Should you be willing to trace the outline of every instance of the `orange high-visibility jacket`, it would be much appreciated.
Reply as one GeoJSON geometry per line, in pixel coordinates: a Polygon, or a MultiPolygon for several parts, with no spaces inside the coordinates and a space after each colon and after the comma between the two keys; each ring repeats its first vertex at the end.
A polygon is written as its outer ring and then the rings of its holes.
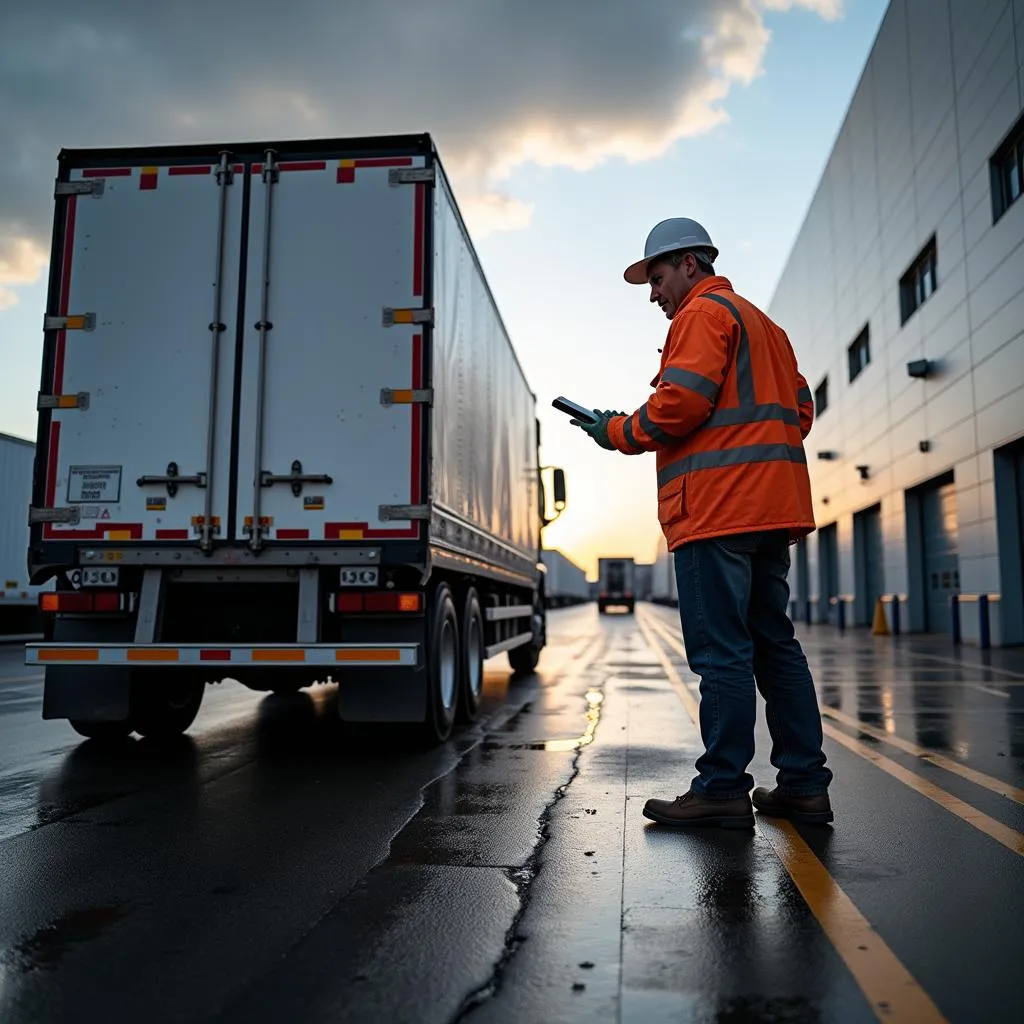
{"type": "Polygon", "coordinates": [[[612,417],[607,428],[611,442],[623,453],[657,452],[659,519],[670,550],[694,540],[759,530],[787,529],[792,540],[806,535],[815,529],[809,477],[803,443],[813,421],[813,400],[786,333],[753,304],[734,293],[728,278],[713,275],[697,284],[672,318],[653,395],[631,416],[612,417]]]}

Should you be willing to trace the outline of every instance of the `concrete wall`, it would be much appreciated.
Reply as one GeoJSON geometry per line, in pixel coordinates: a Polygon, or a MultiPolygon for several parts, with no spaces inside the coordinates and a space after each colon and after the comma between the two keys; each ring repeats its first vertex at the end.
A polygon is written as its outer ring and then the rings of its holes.
{"type": "MultiPolygon", "coordinates": [[[[881,502],[887,593],[909,593],[905,490],[953,469],[959,516],[960,583],[963,593],[1000,592],[1001,572],[1021,570],[1000,562],[992,450],[1024,435],[1024,197],[994,222],[990,158],[1024,111],[1024,0],[892,0],[820,182],[767,312],[787,330],[812,391],[827,373],[830,401],[806,441],[818,524],[838,523],[840,593],[855,592],[852,514],[881,502]],[[936,238],[938,288],[902,325],[899,280],[933,234],[936,238]],[[850,383],[846,349],[867,323],[870,331],[871,363],[850,383]],[[938,371],[927,379],[910,378],[905,364],[923,358],[939,362],[938,371]],[[818,450],[835,450],[835,461],[818,461],[818,450]],[[857,465],[868,465],[868,479],[860,480],[857,465]]],[[[796,600],[818,599],[817,538],[808,540],[810,596],[798,593],[795,570],[791,582],[796,600]]],[[[976,617],[965,608],[964,639],[977,635],[976,617]]]]}

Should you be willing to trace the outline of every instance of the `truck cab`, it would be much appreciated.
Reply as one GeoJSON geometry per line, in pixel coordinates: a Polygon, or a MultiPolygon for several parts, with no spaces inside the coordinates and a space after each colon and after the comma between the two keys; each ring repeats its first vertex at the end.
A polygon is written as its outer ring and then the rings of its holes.
{"type": "Polygon", "coordinates": [[[600,614],[605,614],[610,607],[623,608],[629,615],[635,612],[636,588],[636,567],[634,558],[599,558],[599,579],[598,608],[600,614]]]}

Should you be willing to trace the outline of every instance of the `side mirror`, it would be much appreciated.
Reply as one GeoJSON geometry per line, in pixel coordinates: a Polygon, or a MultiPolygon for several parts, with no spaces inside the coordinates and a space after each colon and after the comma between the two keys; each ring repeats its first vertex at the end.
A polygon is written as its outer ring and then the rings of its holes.
{"type": "Polygon", "coordinates": [[[563,511],[566,506],[566,482],[565,473],[563,469],[558,468],[553,471],[553,497],[555,509],[559,512],[563,511]]]}

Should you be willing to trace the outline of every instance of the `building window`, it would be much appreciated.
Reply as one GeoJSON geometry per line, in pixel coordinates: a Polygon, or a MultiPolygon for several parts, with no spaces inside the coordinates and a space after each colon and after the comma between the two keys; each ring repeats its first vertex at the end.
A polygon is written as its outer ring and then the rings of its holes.
{"type": "Polygon", "coordinates": [[[828,378],[826,374],[815,390],[814,395],[814,402],[815,416],[820,416],[828,406],[828,378]]]}
{"type": "Polygon", "coordinates": [[[867,324],[848,349],[849,373],[849,381],[854,381],[857,377],[870,362],[869,328],[867,324]]]}
{"type": "Polygon", "coordinates": [[[901,323],[905,324],[913,314],[930,296],[937,289],[937,252],[935,235],[933,236],[900,281],[901,323]]]}
{"type": "Polygon", "coordinates": [[[993,212],[994,222],[998,220],[1021,195],[1024,190],[1024,116],[1017,123],[991,159],[990,168],[992,186],[993,212]]]}

